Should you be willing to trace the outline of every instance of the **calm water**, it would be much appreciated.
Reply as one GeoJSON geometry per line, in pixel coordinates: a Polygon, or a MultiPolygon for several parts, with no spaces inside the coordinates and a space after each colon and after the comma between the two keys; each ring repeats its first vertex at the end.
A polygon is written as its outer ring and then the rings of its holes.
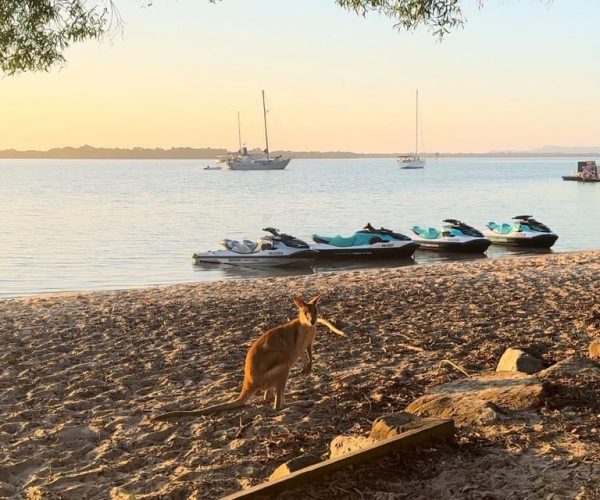
{"type": "MultiPolygon", "coordinates": [[[[515,214],[533,214],[561,235],[554,251],[600,248],[600,185],[562,181],[560,176],[573,171],[577,159],[561,158],[493,159],[430,159],[424,171],[401,171],[394,159],[293,160],[284,172],[203,171],[206,161],[124,161],[0,160],[0,297],[55,291],[116,288],[262,275],[260,271],[235,268],[193,266],[191,253],[217,247],[221,238],[259,237],[261,228],[270,225],[308,240],[313,232],[350,234],[368,222],[407,233],[412,224],[437,225],[442,218],[455,217],[482,228],[489,220],[506,220],[515,214]]],[[[446,259],[430,252],[417,252],[415,261],[420,264],[446,259]]],[[[489,257],[506,255],[507,250],[490,249],[489,257]]]]}

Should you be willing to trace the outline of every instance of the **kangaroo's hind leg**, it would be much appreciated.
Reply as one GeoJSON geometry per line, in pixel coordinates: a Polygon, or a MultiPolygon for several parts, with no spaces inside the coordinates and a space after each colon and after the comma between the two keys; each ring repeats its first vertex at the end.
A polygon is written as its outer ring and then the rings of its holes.
{"type": "Polygon", "coordinates": [[[307,348],[302,354],[301,359],[302,359],[303,367],[302,373],[305,374],[309,374],[312,370],[313,355],[312,354],[312,344],[310,344],[307,348]]]}
{"type": "Polygon", "coordinates": [[[274,407],[275,410],[280,410],[285,404],[285,392],[286,384],[287,380],[280,385],[276,388],[274,407]]]}
{"type": "Polygon", "coordinates": [[[290,367],[289,365],[281,365],[269,371],[269,378],[275,390],[274,410],[280,410],[285,403],[285,391],[287,380],[289,375],[290,367]]]}

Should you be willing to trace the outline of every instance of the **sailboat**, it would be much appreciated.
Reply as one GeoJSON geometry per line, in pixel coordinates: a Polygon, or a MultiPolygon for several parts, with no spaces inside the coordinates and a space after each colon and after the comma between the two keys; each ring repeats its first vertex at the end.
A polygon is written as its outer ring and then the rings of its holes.
{"type": "Polygon", "coordinates": [[[267,124],[267,113],[265,101],[265,93],[262,89],[262,95],[264,122],[264,126],[266,147],[264,151],[266,157],[257,155],[253,155],[249,153],[246,146],[241,146],[241,130],[238,112],[238,128],[239,150],[237,155],[228,157],[225,162],[229,170],[284,170],[289,163],[291,159],[280,156],[274,157],[270,157],[267,124]]]}
{"type": "Polygon", "coordinates": [[[405,155],[400,157],[399,160],[402,169],[420,169],[424,168],[425,164],[425,159],[418,156],[418,146],[419,124],[419,93],[417,88],[416,93],[416,132],[415,151],[415,155],[405,155]]]}

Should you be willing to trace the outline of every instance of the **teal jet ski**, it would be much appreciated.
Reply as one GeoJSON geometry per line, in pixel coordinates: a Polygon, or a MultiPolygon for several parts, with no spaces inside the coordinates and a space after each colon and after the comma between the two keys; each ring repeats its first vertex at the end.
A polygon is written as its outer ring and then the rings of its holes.
{"type": "Polygon", "coordinates": [[[314,234],[312,239],[315,243],[310,245],[310,249],[317,252],[317,259],[361,258],[370,259],[397,258],[409,258],[420,245],[407,236],[384,228],[375,229],[369,222],[363,229],[350,236],[323,236],[314,234]]]}
{"type": "Polygon", "coordinates": [[[557,234],[544,224],[536,220],[530,214],[513,217],[513,222],[507,223],[488,222],[485,234],[494,244],[523,247],[538,248],[548,248],[552,247],[558,238],[557,234]]]}
{"type": "Polygon", "coordinates": [[[481,253],[485,252],[491,244],[491,240],[485,237],[480,231],[465,223],[455,219],[445,219],[440,230],[430,227],[413,226],[412,230],[414,234],[413,238],[420,244],[420,248],[426,250],[433,250],[442,252],[481,253]]]}

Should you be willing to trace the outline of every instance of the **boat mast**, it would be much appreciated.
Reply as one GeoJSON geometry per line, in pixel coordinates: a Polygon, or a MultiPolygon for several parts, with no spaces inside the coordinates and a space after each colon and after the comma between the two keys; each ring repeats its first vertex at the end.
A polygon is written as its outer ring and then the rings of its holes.
{"type": "Polygon", "coordinates": [[[269,157],[269,145],[268,141],[267,122],[267,114],[265,102],[265,92],[263,89],[262,92],[263,107],[264,121],[264,125],[265,135],[266,147],[265,151],[267,155],[267,160],[269,157]]]}
{"type": "Polygon", "coordinates": [[[238,122],[238,133],[239,153],[242,154],[241,132],[240,117],[240,113],[238,110],[237,114],[238,122]]]}
{"type": "Polygon", "coordinates": [[[418,157],[418,122],[419,114],[418,110],[419,96],[419,92],[417,88],[416,93],[416,130],[415,151],[415,157],[418,157]]]}

